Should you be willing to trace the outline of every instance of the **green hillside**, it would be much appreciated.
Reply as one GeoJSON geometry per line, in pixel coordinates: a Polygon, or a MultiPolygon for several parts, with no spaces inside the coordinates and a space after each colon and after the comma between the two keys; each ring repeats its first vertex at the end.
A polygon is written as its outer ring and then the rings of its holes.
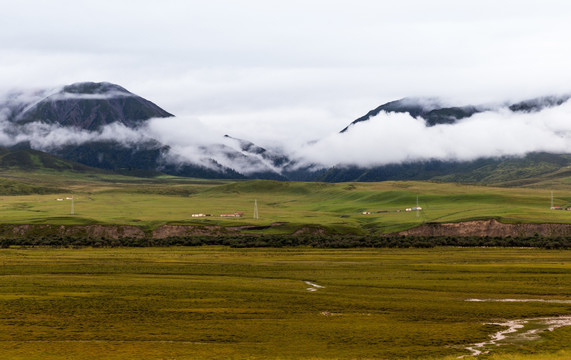
{"type": "Polygon", "coordinates": [[[2,223],[32,224],[106,224],[135,225],[150,229],[166,224],[209,226],[257,226],[258,232],[288,234],[311,227],[325,233],[350,234],[377,234],[395,232],[434,222],[456,222],[468,220],[493,218],[505,223],[571,223],[571,211],[550,211],[550,193],[554,191],[554,206],[571,207],[570,177],[553,178],[549,187],[508,187],[479,186],[454,183],[399,181],[375,183],[344,183],[288,182],[259,180],[243,181],[217,181],[165,176],[142,178],[100,173],[65,171],[44,171],[3,170],[0,175],[6,184],[27,188],[25,192],[3,192],[0,204],[0,218],[2,223]],[[219,214],[244,212],[241,218],[221,218],[219,214]],[[416,207],[417,198],[422,211],[405,212],[405,208],[416,207]],[[254,219],[254,201],[258,205],[259,219],[254,219]],[[201,213],[213,216],[196,218],[191,215],[201,213]],[[71,214],[71,201],[65,201],[73,196],[74,215],[71,214]]]}
{"type": "Polygon", "coordinates": [[[15,171],[27,171],[42,172],[47,171],[64,172],[66,171],[82,173],[104,173],[104,171],[99,169],[94,168],[75,162],[65,160],[47,153],[30,149],[25,147],[21,148],[9,149],[0,147],[0,169],[5,172],[10,170],[15,171]]]}
{"type": "Polygon", "coordinates": [[[318,175],[316,180],[330,182],[344,182],[355,181],[364,182],[418,180],[457,182],[490,185],[512,186],[529,185],[542,182],[548,178],[553,185],[553,179],[569,178],[569,171],[571,167],[571,154],[530,153],[523,157],[482,158],[471,161],[465,161],[459,162],[434,160],[430,161],[392,164],[369,168],[350,167],[332,168],[318,175]]]}

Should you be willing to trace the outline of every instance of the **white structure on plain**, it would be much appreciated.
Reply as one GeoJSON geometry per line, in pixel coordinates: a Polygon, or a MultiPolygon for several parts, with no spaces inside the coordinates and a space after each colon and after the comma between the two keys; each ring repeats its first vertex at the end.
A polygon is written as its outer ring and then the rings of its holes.
{"type": "Polygon", "coordinates": [[[66,197],[66,200],[71,200],[71,215],[74,215],[74,200],[73,196],[71,197],[66,197]]]}
{"type": "Polygon", "coordinates": [[[253,218],[255,219],[259,219],[258,208],[257,204],[257,200],[256,198],[254,205],[254,213],[253,218]]]}

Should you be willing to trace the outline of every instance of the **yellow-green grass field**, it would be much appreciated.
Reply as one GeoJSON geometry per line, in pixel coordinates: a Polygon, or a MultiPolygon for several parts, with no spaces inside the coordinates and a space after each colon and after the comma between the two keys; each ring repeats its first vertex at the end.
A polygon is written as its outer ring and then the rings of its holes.
{"type": "MultiPolygon", "coordinates": [[[[136,225],[149,229],[165,224],[226,225],[269,225],[280,221],[288,224],[264,230],[269,233],[290,233],[306,225],[317,224],[334,233],[388,233],[408,229],[426,222],[454,222],[468,220],[494,218],[507,223],[571,223],[571,211],[550,211],[551,188],[519,188],[480,186],[450,183],[418,182],[344,183],[338,184],[265,181],[214,181],[166,177],[146,179],[111,175],[62,175],[58,173],[29,174],[8,172],[1,175],[8,179],[34,185],[56,187],[62,191],[52,194],[0,195],[0,222],[19,224],[123,224],[136,225]],[[221,213],[244,212],[243,218],[220,218],[221,213]],[[405,212],[404,209],[416,206],[417,196],[422,212],[405,212]],[[212,214],[211,218],[194,218],[190,215],[199,213],[212,214]],[[255,200],[258,206],[259,220],[253,218],[255,200]],[[71,216],[72,202],[65,197],[73,197],[74,214],[71,216]],[[372,214],[363,215],[366,211],[372,214]]],[[[554,206],[571,207],[571,188],[567,186],[555,186],[554,206]]]]}
{"type": "MultiPolygon", "coordinates": [[[[465,347],[489,339],[491,335],[506,328],[491,324],[509,320],[571,316],[571,251],[556,250],[480,248],[383,249],[322,250],[305,248],[265,249],[233,249],[221,247],[201,247],[82,249],[12,248],[0,250],[0,359],[410,359],[453,359],[470,353],[465,347]],[[497,299],[527,299],[536,301],[502,302],[497,299]],[[467,299],[488,299],[476,303],[467,299]]],[[[569,359],[571,355],[571,325],[542,333],[539,339],[507,341],[500,346],[490,346],[481,350],[490,352],[473,358],[503,360],[569,359]]]]}

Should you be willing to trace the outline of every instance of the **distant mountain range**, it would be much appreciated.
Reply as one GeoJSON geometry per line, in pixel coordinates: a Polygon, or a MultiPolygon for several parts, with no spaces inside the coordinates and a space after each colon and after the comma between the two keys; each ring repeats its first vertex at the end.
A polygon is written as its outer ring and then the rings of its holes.
{"type": "MultiPolygon", "coordinates": [[[[345,181],[430,180],[509,184],[547,174],[566,174],[565,169],[571,165],[571,156],[567,154],[531,153],[524,157],[504,157],[482,158],[471,161],[453,161],[433,160],[365,167],[348,164],[326,168],[307,164],[303,166],[291,155],[278,150],[263,148],[247,140],[226,135],[214,143],[195,147],[197,163],[177,155],[170,144],[165,144],[143,132],[148,119],[170,118],[174,116],[153,103],[128,91],[120,86],[108,83],[76,83],[51,92],[41,92],[29,97],[13,95],[0,104],[0,113],[4,132],[11,140],[0,153],[0,168],[38,166],[38,160],[47,167],[80,170],[81,165],[126,173],[153,174],[159,172],[182,176],[205,178],[297,180],[338,182],[345,181]],[[45,134],[63,129],[82,134],[82,140],[69,139],[61,143],[39,146],[32,139],[39,126],[45,134]],[[122,141],[119,136],[85,138],[86,134],[100,134],[106,126],[113,124],[141,136],[135,141],[122,141]],[[48,152],[53,156],[41,155],[37,150],[48,152]]],[[[351,123],[339,132],[342,138],[359,124],[374,121],[380,113],[409,113],[412,117],[423,119],[427,127],[447,124],[451,125],[492,108],[484,105],[449,106],[434,98],[406,98],[381,105],[351,123]]],[[[505,108],[514,113],[531,113],[558,106],[569,100],[570,96],[552,96],[505,104],[505,108]]]]}
{"type": "MultiPolygon", "coordinates": [[[[468,118],[475,114],[491,110],[493,107],[489,105],[447,106],[442,104],[440,100],[436,98],[405,98],[384,104],[370,111],[365,115],[355,120],[340,132],[343,133],[349,131],[350,127],[361,122],[368,121],[382,112],[408,113],[413,117],[420,117],[425,120],[427,126],[433,126],[443,124],[453,124],[462,119],[468,118]]],[[[514,103],[506,106],[511,112],[537,112],[549,107],[559,106],[571,98],[570,94],[560,96],[547,96],[514,103]]]]}

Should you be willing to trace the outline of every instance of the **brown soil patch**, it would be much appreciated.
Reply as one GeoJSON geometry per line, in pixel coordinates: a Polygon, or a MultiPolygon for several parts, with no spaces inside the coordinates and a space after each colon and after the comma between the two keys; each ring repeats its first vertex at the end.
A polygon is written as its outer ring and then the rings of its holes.
{"type": "Polygon", "coordinates": [[[224,234],[228,232],[223,227],[219,226],[200,226],[178,225],[164,225],[152,231],[151,237],[154,239],[162,239],[170,237],[187,237],[195,235],[215,235],[224,234]]]}
{"type": "Polygon", "coordinates": [[[397,233],[398,235],[411,236],[478,236],[482,237],[486,236],[495,237],[530,237],[536,235],[548,237],[571,236],[571,224],[503,224],[494,219],[488,220],[472,221],[453,223],[431,223],[397,233]]]}

